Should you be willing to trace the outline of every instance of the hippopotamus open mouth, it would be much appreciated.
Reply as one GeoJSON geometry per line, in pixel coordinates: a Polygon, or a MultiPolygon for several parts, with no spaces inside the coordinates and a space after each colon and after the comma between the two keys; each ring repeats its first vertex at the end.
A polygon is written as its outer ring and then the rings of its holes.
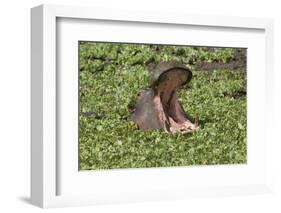
{"type": "Polygon", "coordinates": [[[180,63],[172,62],[160,62],[151,72],[151,88],[139,92],[136,104],[131,117],[133,121],[137,124],[140,129],[164,129],[165,131],[173,133],[178,132],[190,132],[198,128],[198,120],[193,123],[189,120],[187,115],[177,98],[176,91],[191,80],[192,76],[192,71],[180,63]]]}

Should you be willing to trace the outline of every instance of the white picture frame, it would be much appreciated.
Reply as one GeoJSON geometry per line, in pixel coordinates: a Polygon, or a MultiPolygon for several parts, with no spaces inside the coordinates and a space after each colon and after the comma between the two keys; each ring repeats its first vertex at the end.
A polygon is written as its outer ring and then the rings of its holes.
{"type": "MultiPolygon", "coordinates": [[[[89,8],[69,6],[42,5],[31,9],[31,51],[32,61],[31,80],[32,84],[31,93],[31,189],[31,199],[32,203],[43,208],[69,206],[100,204],[98,203],[135,202],[149,200],[182,199],[187,197],[263,193],[271,191],[271,174],[269,161],[270,153],[270,128],[261,129],[256,123],[257,119],[255,115],[259,114],[270,123],[272,115],[273,65],[273,21],[269,19],[264,19],[233,17],[223,17],[166,13],[142,11],[129,11],[95,8],[89,8]],[[251,132],[258,132],[256,137],[251,137],[251,145],[255,141],[259,142],[257,146],[250,145],[250,157],[249,164],[245,166],[225,166],[217,168],[212,167],[194,168],[185,167],[174,169],[170,168],[160,169],[140,169],[117,171],[104,171],[99,173],[99,186],[106,182],[110,183],[113,179],[117,179],[122,187],[128,189],[114,188],[114,184],[109,184],[110,187],[98,187],[98,185],[79,185],[77,181],[89,184],[97,173],[90,172],[81,174],[75,167],[67,166],[64,162],[73,165],[79,160],[73,154],[76,150],[72,148],[76,145],[71,141],[65,145],[57,145],[59,135],[57,127],[58,116],[58,101],[58,88],[60,88],[61,79],[65,79],[64,75],[57,79],[58,62],[58,48],[61,52],[58,38],[63,26],[62,20],[68,20],[66,30],[72,30],[72,21],[77,20],[90,22],[99,21],[99,25],[109,22],[118,29],[127,23],[135,23],[131,26],[140,24],[144,27],[151,24],[160,30],[164,27],[167,33],[170,28],[200,27],[200,30],[209,29],[223,32],[246,31],[250,33],[255,32],[260,33],[255,43],[249,44],[253,49],[262,51],[253,51],[249,57],[251,69],[260,70],[258,77],[250,74],[251,81],[250,86],[250,103],[256,102],[259,106],[250,105],[251,111],[248,111],[250,118],[249,128],[251,132]],[[139,185],[129,181],[131,177],[143,180],[139,185]],[[178,185],[166,184],[167,180],[177,180],[178,185]],[[187,177],[193,182],[192,186],[184,183],[187,177]],[[156,185],[157,177],[163,176],[163,181],[156,185]],[[209,177],[219,181],[208,181],[208,175],[215,174],[209,177]],[[238,179],[242,174],[246,175],[244,179],[238,179]],[[255,57],[259,58],[258,62],[254,63],[255,57]],[[86,191],[97,191],[93,194],[86,191]],[[61,184],[64,189],[61,194],[61,184]],[[254,49],[257,45],[261,49],[254,49]],[[149,184],[150,180],[154,185],[149,184]],[[259,82],[263,85],[259,87],[259,82]],[[250,163],[252,158],[254,163],[250,163]]],[[[209,44],[198,34],[195,40],[190,40],[192,44],[209,44]]],[[[117,41],[128,41],[131,37],[119,34],[117,41]]],[[[83,34],[71,34],[68,39],[79,39],[83,34]]],[[[88,24],[85,28],[76,28],[85,35],[88,24]]],[[[244,43],[229,42],[229,45],[239,46],[244,43]]],[[[163,39],[160,43],[165,43],[171,41],[163,39]]],[[[186,43],[180,39],[174,43],[186,43]]],[[[211,43],[212,32],[208,35],[211,43]]],[[[214,39],[212,45],[217,45],[214,39]]],[[[76,65],[70,63],[71,67],[76,65]]],[[[86,35],[91,35],[90,31],[86,35]]],[[[78,27],[82,24],[78,23],[78,27]]]]}

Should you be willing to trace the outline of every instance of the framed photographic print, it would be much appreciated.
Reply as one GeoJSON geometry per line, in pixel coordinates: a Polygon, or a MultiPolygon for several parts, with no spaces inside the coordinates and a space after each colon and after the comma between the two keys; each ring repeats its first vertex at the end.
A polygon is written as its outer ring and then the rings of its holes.
{"type": "Polygon", "coordinates": [[[267,124],[271,123],[273,64],[272,60],[273,50],[273,22],[269,19],[205,16],[182,14],[168,14],[157,12],[112,10],[108,9],[44,5],[31,9],[32,73],[32,97],[31,198],[33,204],[42,207],[85,205],[104,203],[133,202],[207,196],[238,195],[270,192],[270,181],[271,175],[269,161],[270,134],[271,130],[267,124]]]}

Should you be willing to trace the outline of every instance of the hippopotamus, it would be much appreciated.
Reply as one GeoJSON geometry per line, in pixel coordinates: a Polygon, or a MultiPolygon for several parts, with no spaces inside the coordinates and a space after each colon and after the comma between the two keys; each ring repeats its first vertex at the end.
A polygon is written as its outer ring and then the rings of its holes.
{"type": "Polygon", "coordinates": [[[151,84],[149,88],[141,91],[138,94],[137,100],[131,117],[132,121],[136,123],[139,128],[144,130],[153,129],[162,129],[170,133],[181,132],[186,133],[198,129],[198,120],[191,122],[177,97],[177,91],[184,85],[188,84],[192,78],[192,73],[190,69],[182,64],[177,62],[160,62],[150,70],[151,76],[151,84]]]}

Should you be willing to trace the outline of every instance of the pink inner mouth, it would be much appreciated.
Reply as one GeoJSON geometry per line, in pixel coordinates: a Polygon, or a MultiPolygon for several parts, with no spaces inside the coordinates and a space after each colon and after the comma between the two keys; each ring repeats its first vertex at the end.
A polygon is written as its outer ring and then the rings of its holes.
{"type": "Polygon", "coordinates": [[[186,73],[181,70],[173,70],[165,73],[161,76],[163,80],[160,85],[156,87],[158,93],[155,97],[159,95],[162,107],[158,103],[159,111],[163,110],[164,118],[163,118],[168,125],[166,128],[166,130],[173,133],[178,132],[184,132],[182,133],[190,132],[194,130],[198,129],[198,121],[193,124],[187,117],[181,105],[178,101],[176,94],[176,90],[182,85],[186,82],[187,78],[186,73]]]}

